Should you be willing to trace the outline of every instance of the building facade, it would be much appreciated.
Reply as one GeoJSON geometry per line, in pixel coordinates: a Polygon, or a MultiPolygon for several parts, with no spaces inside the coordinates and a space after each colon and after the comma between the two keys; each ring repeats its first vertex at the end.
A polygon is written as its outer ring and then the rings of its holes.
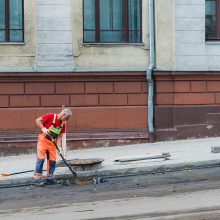
{"type": "MultiPolygon", "coordinates": [[[[169,138],[206,137],[219,135],[219,95],[220,83],[219,72],[220,68],[219,55],[220,48],[219,39],[219,20],[220,12],[219,10],[220,0],[197,0],[193,1],[187,0],[176,0],[171,2],[169,11],[172,17],[170,20],[172,24],[172,30],[168,30],[172,35],[173,44],[169,44],[172,51],[172,65],[169,66],[162,62],[165,55],[161,54],[163,45],[157,44],[157,65],[155,73],[156,89],[156,104],[155,113],[157,133],[160,139],[169,138]]],[[[160,38],[164,37],[165,29],[158,32],[160,38]]]]}
{"type": "Polygon", "coordinates": [[[34,119],[47,112],[59,112],[62,105],[72,108],[74,115],[68,125],[70,131],[106,131],[111,135],[112,131],[127,132],[125,131],[143,132],[146,139],[151,132],[155,140],[164,140],[180,138],[214,136],[219,134],[218,128],[219,100],[220,95],[219,28],[218,20],[220,0],[212,0],[145,0],[0,0],[0,114],[2,118],[0,130],[6,132],[11,131],[36,132],[34,119]],[[151,42],[154,42],[153,95],[152,116],[153,131],[149,131],[149,80],[147,80],[147,71],[151,58],[151,42]],[[153,20],[154,33],[152,36],[150,25],[153,20]],[[153,2],[153,16],[149,12],[153,2]]]}

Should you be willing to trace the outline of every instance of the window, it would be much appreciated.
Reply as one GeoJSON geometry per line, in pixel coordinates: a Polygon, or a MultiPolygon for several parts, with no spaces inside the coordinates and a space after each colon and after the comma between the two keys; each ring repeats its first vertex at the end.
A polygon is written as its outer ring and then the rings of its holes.
{"type": "Polygon", "coordinates": [[[84,0],[84,42],[91,43],[137,43],[142,41],[142,37],[141,22],[142,0],[84,0]]]}
{"type": "Polygon", "coordinates": [[[205,9],[205,13],[206,17],[205,20],[206,30],[205,28],[206,34],[206,40],[220,40],[220,4],[220,0],[206,0],[205,9]]]}
{"type": "Polygon", "coordinates": [[[23,42],[24,40],[24,20],[23,11],[24,5],[23,0],[0,0],[0,42],[23,42]]]}

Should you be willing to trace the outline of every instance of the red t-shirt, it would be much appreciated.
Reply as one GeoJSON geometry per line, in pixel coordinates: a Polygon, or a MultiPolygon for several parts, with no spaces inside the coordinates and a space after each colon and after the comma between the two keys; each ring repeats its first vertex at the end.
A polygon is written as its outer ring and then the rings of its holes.
{"type": "MultiPolygon", "coordinates": [[[[43,126],[47,128],[48,129],[53,123],[54,115],[53,113],[49,113],[43,116],[42,117],[43,122],[43,126]]],[[[54,125],[55,128],[61,126],[62,122],[63,121],[60,121],[59,122],[58,117],[56,114],[56,117],[54,125]]],[[[60,133],[65,133],[66,127],[64,122],[62,129],[60,133]]]]}

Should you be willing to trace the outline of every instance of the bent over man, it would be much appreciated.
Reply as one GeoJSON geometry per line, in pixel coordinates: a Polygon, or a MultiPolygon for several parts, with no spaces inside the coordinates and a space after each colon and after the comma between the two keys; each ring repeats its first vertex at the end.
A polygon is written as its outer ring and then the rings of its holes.
{"type": "Polygon", "coordinates": [[[52,184],[55,182],[54,179],[54,174],[56,162],[56,148],[53,142],[54,140],[56,143],[60,150],[62,147],[62,137],[65,132],[66,128],[66,126],[65,122],[69,119],[72,114],[71,110],[69,108],[65,108],[58,114],[49,113],[40,117],[36,119],[36,124],[41,130],[41,131],[38,138],[37,149],[37,159],[35,171],[34,176],[35,185],[38,186],[44,186],[44,184],[52,184]],[[45,159],[45,155],[47,155],[47,175],[45,179],[42,178],[43,166],[45,159]]]}

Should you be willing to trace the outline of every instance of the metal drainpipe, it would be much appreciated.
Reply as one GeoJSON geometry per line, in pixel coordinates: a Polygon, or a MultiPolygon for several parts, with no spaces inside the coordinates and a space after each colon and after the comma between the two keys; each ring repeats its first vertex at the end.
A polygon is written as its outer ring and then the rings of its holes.
{"type": "Polygon", "coordinates": [[[155,63],[155,43],[154,24],[154,0],[148,0],[148,15],[149,35],[149,47],[150,51],[149,64],[147,68],[146,74],[146,78],[148,82],[148,127],[150,142],[153,142],[154,140],[154,127],[153,123],[154,119],[154,107],[153,103],[154,93],[154,81],[152,76],[155,63]]]}

